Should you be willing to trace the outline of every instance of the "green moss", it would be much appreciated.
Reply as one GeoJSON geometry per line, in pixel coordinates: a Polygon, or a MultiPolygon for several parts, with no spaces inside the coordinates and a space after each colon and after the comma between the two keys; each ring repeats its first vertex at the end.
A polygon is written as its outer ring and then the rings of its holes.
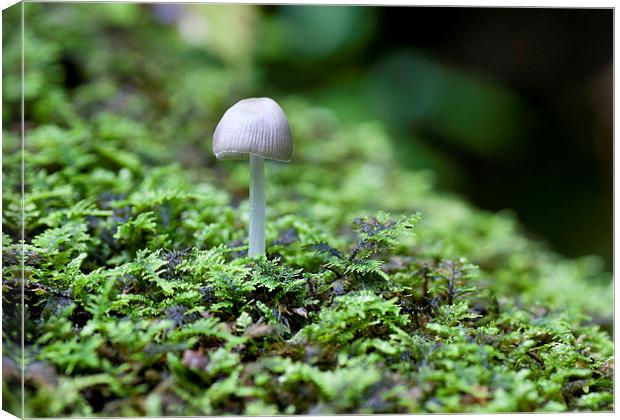
{"type": "MultiPolygon", "coordinates": [[[[175,31],[154,21],[147,7],[127,5],[59,5],[27,3],[28,66],[28,80],[26,149],[25,242],[20,237],[20,172],[19,113],[4,113],[3,210],[3,305],[19,309],[21,265],[24,261],[26,416],[278,414],[613,410],[613,346],[608,332],[612,307],[610,280],[595,256],[569,261],[523,235],[512,214],[483,212],[433,189],[431,175],[398,168],[388,135],[379,121],[343,125],[334,114],[299,97],[278,97],[290,118],[295,144],[292,164],[267,164],[267,258],[246,257],[248,166],[241,162],[215,162],[208,139],[220,114],[240,96],[252,96],[259,86],[250,81],[237,83],[232,69],[180,42],[175,31]],[[70,59],[80,79],[73,87],[60,75],[70,59]]],[[[18,313],[3,311],[4,368],[3,393],[8,410],[18,411],[19,400],[11,391],[19,386],[18,313]]],[[[17,58],[16,34],[4,50],[4,63],[17,58]]],[[[15,107],[20,99],[5,88],[4,106],[15,107]]]]}

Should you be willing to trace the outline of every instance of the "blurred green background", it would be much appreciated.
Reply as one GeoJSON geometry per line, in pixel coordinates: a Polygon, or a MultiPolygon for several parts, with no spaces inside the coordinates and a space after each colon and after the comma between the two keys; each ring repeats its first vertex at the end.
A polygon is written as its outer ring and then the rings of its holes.
{"type": "Polygon", "coordinates": [[[611,267],[612,251],[612,64],[613,15],[611,10],[515,9],[388,7],[310,7],[265,7],[256,12],[257,33],[254,44],[257,76],[271,88],[311,97],[349,119],[379,119],[388,124],[392,137],[399,145],[402,166],[432,169],[440,188],[461,194],[478,206],[492,210],[513,209],[532,234],[547,241],[560,252],[570,256],[592,253],[602,255],[611,267]]]}
{"type": "MultiPolygon", "coordinates": [[[[96,42],[116,42],[119,50],[118,68],[127,88],[117,96],[125,105],[132,100],[132,86],[151,89],[153,96],[170,95],[181,120],[188,120],[183,133],[200,151],[180,145],[175,153],[187,165],[209,162],[209,129],[192,120],[192,112],[213,97],[234,96],[300,96],[336,113],[340,119],[352,122],[379,120],[385,124],[399,150],[400,164],[409,168],[430,170],[439,188],[460,195],[481,208],[495,210],[512,209],[531,234],[567,256],[598,254],[612,267],[612,107],[613,11],[600,9],[369,7],[335,6],[280,6],[177,4],[128,4],[40,6],[55,9],[54,19],[63,20],[63,14],[82,14],[85,26],[101,12],[111,24],[104,28],[100,39],[84,39],[84,45],[73,45],[70,52],[88,57],[88,69],[83,68],[83,58],[66,54],[50,68],[46,77],[55,78],[67,89],[77,88],[98,71],[96,42]],[[184,84],[177,86],[149,86],[149,75],[174,70],[177,62],[190,62],[184,84]],[[191,57],[176,58],[174,54],[157,52],[162,34],[169,49],[169,32],[175,32],[179,43],[191,45],[191,57]],[[123,33],[128,23],[142,33],[152,51],[134,48],[123,33]],[[205,79],[198,69],[201,62],[222,66],[221,85],[216,73],[205,79]],[[175,103],[175,91],[195,91],[195,103],[187,104],[181,92],[175,103]],[[155,24],[162,32],[151,30],[155,24]]],[[[76,95],[108,95],[109,85],[102,76],[76,95]]],[[[44,63],[46,54],[54,55],[41,44],[29,53],[26,39],[26,58],[44,63]]],[[[36,103],[27,112],[52,112],[54,104],[36,103]]],[[[27,78],[26,94],[46,88],[27,78]]],[[[176,128],[162,125],[162,137],[173,137],[176,128]]],[[[148,112],[135,103],[135,115],[148,112]]],[[[13,121],[9,110],[5,115],[5,123],[13,121]]]]}

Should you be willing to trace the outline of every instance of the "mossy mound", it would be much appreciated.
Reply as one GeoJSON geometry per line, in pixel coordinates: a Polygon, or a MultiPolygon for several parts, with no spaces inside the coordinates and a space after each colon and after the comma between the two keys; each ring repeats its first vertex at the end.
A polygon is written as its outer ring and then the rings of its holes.
{"type": "MultiPolygon", "coordinates": [[[[486,213],[433,189],[431,174],[405,171],[395,164],[393,146],[380,122],[345,124],[329,111],[297,97],[277,96],[289,116],[295,143],[292,164],[267,164],[267,258],[250,259],[246,254],[248,165],[241,162],[216,162],[210,151],[209,135],[224,110],[241,97],[265,94],[257,80],[212,52],[184,45],[174,28],[155,21],[150,5],[56,5],[27,3],[26,65],[25,242],[21,242],[19,95],[5,88],[3,215],[3,395],[5,409],[19,413],[19,328],[20,288],[22,248],[25,280],[25,416],[281,414],[613,410],[613,346],[609,336],[612,289],[597,257],[567,260],[524,236],[511,215],[486,213]]],[[[19,33],[5,34],[4,60],[5,87],[19,83],[19,33]]],[[[5,29],[18,22],[18,12],[3,13],[5,29]]]]}

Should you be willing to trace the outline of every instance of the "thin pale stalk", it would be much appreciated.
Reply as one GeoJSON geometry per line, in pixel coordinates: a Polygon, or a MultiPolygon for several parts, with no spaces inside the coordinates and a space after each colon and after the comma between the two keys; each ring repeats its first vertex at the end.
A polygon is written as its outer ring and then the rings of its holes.
{"type": "Polygon", "coordinates": [[[250,155],[250,215],[249,238],[249,256],[262,256],[265,252],[265,200],[264,177],[264,159],[258,156],[250,155]]]}

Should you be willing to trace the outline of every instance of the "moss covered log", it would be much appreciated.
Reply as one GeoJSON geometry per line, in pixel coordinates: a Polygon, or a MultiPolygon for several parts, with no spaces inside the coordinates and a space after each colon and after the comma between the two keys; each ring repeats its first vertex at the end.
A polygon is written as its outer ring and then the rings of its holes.
{"type": "MultiPolygon", "coordinates": [[[[4,34],[3,189],[3,399],[5,409],[19,413],[19,323],[20,285],[23,261],[25,296],[25,416],[92,416],[466,412],[613,410],[612,287],[598,258],[565,259],[524,234],[512,214],[475,210],[461,199],[435,190],[429,173],[408,171],[398,167],[390,138],[381,122],[345,123],[319,104],[273,92],[289,116],[295,144],[292,164],[267,163],[267,257],[247,258],[247,164],[215,161],[210,151],[210,136],[221,113],[239,98],[267,94],[251,63],[231,62],[221,50],[188,46],[173,27],[156,20],[151,5],[27,4],[26,9],[25,172],[24,239],[21,235],[21,148],[19,126],[19,32],[4,34]]],[[[18,24],[19,12],[3,12],[4,28],[18,24]]]]}

